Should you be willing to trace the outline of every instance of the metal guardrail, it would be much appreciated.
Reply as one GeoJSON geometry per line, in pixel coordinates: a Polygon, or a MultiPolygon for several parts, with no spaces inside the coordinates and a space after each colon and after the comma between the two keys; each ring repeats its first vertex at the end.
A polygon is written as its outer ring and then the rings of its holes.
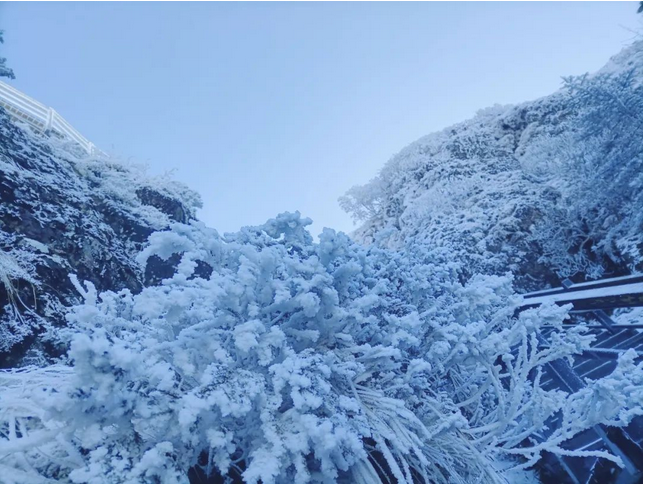
{"type": "MultiPolygon", "coordinates": [[[[524,294],[518,311],[552,301],[557,305],[573,304],[569,314],[596,321],[597,325],[586,325],[590,333],[596,338],[590,348],[575,356],[572,364],[563,358],[547,364],[540,385],[546,391],[557,389],[570,393],[585,387],[587,380],[594,380],[608,376],[617,366],[617,357],[629,349],[634,349],[642,360],[643,350],[643,324],[617,325],[605,311],[621,308],[643,306],[643,274],[637,274],[576,284],[569,280],[563,280],[561,288],[553,288],[524,294]]],[[[571,437],[563,445],[569,450],[586,452],[594,450],[609,451],[622,459],[625,468],[621,470],[606,460],[591,456],[562,456],[546,453],[542,458],[541,469],[546,472],[546,482],[581,483],[642,483],[643,438],[642,417],[636,417],[625,428],[612,428],[600,425],[571,437]]],[[[544,345],[553,327],[546,326],[539,339],[540,345],[544,345]]],[[[535,437],[539,440],[542,433],[548,433],[557,422],[557,416],[535,437]]],[[[577,325],[574,320],[566,325],[577,325]]]]}
{"type": "Polygon", "coordinates": [[[573,304],[573,312],[643,306],[643,275],[639,274],[575,284],[566,279],[563,283],[563,287],[524,294],[520,309],[537,306],[545,302],[552,301],[559,305],[573,304]]]}
{"type": "Polygon", "coordinates": [[[20,121],[25,122],[38,131],[43,132],[51,131],[78,144],[84,151],[91,155],[95,154],[99,152],[92,142],[86,139],[52,108],[46,106],[30,97],[4,82],[0,81],[0,105],[12,116],[20,121]]]}

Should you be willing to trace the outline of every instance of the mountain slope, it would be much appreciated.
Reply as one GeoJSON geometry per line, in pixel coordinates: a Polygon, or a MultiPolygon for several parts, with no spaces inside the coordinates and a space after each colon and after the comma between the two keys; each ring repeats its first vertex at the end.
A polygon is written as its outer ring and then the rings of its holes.
{"type": "Polygon", "coordinates": [[[149,179],[143,172],[107,159],[90,159],[77,153],[74,147],[52,136],[46,137],[32,133],[26,126],[18,126],[0,108],[0,214],[0,279],[4,290],[0,294],[0,367],[13,366],[27,354],[28,362],[59,353],[55,347],[56,329],[64,324],[65,306],[79,302],[79,296],[67,275],[72,273],[104,290],[115,288],[128,288],[134,291],[142,287],[145,277],[134,258],[151,232],[166,228],[172,222],[186,222],[193,217],[200,198],[181,185],[162,179],[149,179]],[[40,333],[49,338],[35,339],[40,333]]]}
{"type": "Polygon", "coordinates": [[[619,274],[642,266],[642,41],[625,48],[595,75],[566,79],[564,88],[552,95],[516,106],[497,106],[480,112],[474,118],[418,140],[393,157],[374,180],[364,186],[352,188],[341,200],[342,207],[363,223],[354,234],[356,239],[365,243],[376,241],[388,247],[402,247],[406,240],[434,247],[446,247],[462,265],[465,278],[475,273],[500,274],[510,270],[516,275],[520,288],[530,288],[556,282],[562,276],[597,277],[604,273],[619,274]]]}
{"type": "Polygon", "coordinates": [[[621,460],[611,446],[572,452],[570,439],[598,426],[625,427],[642,413],[642,358],[632,348],[619,356],[611,372],[570,393],[544,383],[557,377],[548,368],[589,350],[595,336],[586,325],[564,325],[568,309],[551,303],[521,311],[511,276],[472,275],[477,272],[514,273],[521,286],[549,279],[549,271],[621,271],[640,263],[642,217],[634,209],[642,189],[641,80],[640,46],[635,44],[594,77],[570,79],[566,90],[524,106],[486,110],[475,119],[418,141],[395,158],[371,185],[353,190],[343,204],[368,221],[357,235],[376,244],[361,245],[328,228],[315,243],[307,228],[311,221],[297,213],[283,213],[264,224],[221,236],[193,218],[200,198],[179,184],[147,178],[144,173],[105,158],[87,159],[56,138],[32,134],[0,114],[0,282],[3,290],[0,335],[2,365],[15,368],[0,371],[0,482],[153,483],[238,483],[496,483],[561,478],[541,460],[546,453],[590,460],[589,469],[607,468],[593,479],[616,476],[621,460]]]}

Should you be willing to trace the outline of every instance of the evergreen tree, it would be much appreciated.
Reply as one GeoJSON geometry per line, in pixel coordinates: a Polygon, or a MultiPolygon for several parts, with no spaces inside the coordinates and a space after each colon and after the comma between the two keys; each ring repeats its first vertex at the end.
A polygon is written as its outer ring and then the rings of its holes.
{"type": "MultiPolygon", "coordinates": [[[[15,79],[15,76],[13,70],[7,66],[6,65],[6,58],[0,57],[0,77],[7,77],[11,79],[15,79]]],[[[4,42],[3,37],[3,33],[4,33],[1,29],[0,32],[0,44],[4,42]]]]}

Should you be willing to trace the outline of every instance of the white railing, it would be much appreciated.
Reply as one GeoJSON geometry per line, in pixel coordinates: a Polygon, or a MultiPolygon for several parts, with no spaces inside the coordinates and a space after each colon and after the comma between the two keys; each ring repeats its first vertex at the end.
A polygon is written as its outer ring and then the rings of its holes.
{"type": "Polygon", "coordinates": [[[0,105],[12,116],[19,120],[27,123],[37,130],[43,132],[52,131],[63,137],[71,140],[78,144],[90,155],[97,153],[98,151],[95,146],[75,129],[61,116],[52,108],[48,107],[28,96],[4,82],[0,81],[0,105]]]}

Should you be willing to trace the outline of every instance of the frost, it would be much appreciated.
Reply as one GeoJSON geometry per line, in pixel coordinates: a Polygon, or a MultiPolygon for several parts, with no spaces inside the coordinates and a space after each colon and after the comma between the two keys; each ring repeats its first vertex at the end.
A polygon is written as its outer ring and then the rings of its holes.
{"type": "MultiPolygon", "coordinates": [[[[365,245],[327,228],[316,244],[306,227],[312,223],[297,212],[280,214],[265,224],[222,235],[193,219],[200,199],[186,188],[109,157],[87,158],[61,140],[42,138],[0,120],[10,142],[1,148],[0,169],[19,200],[28,200],[35,227],[56,226],[82,263],[78,272],[54,245],[0,231],[0,280],[9,297],[0,325],[0,351],[8,350],[38,330],[67,346],[68,352],[55,364],[0,370],[0,482],[183,483],[197,469],[210,481],[353,483],[492,483],[535,480],[528,471],[546,451],[564,456],[599,456],[622,466],[621,458],[603,450],[570,450],[565,443],[576,434],[599,425],[623,427],[642,414],[643,358],[633,350],[621,354],[614,372],[571,393],[541,387],[547,368],[588,350],[595,336],[583,325],[563,325],[570,309],[549,303],[519,313],[514,284],[543,283],[550,269],[596,275],[612,264],[628,269],[642,262],[642,216],[633,209],[642,198],[642,144],[642,81],[639,45],[634,44],[597,75],[570,79],[564,89],[552,96],[516,107],[495,107],[479,112],[475,119],[421,139],[398,154],[371,183],[351,190],[341,204],[365,223],[356,235],[365,245]],[[37,276],[52,265],[68,276],[76,304],[67,309],[47,298],[46,316],[65,314],[66,327],[59,328],[29,308],[15,282],[27,283],[35,292],[44,286],[37,276]],[[129,286],[119,279],[107,290],[99,284],[115,274],[129,273],[129,286]],[[56,196],[49,202],[39,199],[43,187],[56,196]]],[[[620,324],[642,324],[642,309],[618,314],[620,324]]],[[[20,218],[14,207],[0,207],[6,217],[20,218]]]]}
{"type": "Polygon", "coordinates": [[[433,248],[444,247],[466,279],[476,273],[501,274],[512,270],[521,289],[538,289],[548,283],[553,272],[563,277],[579,273],[593,280],[610,271],[633,271],[642,264],[642,168],[643,151],[642,130],[643,96],[642,41],[637,41],[612,59],[604,69],[594,75],[566,78],[564,88],[548,97],[516,106],[496,107],[479,112],[475,118],[418,140],[391,159],[376,178],[365,185],[352,188],[340,200],[341,206],[362,224],[354,235],[361,242],[402,249],[407,240],[433,248]]]}
{"type": "Polygon", "coordinates": [[[43,347],[60,349],[61,337],[58,330],[65,325],[65,307],[79,298],[73,286],[67,280],[67,273],[74,273],[92,281],[98,289],[106,289],[106,284],[116,289],[124,287],[137,291],[144,282],[145,276],[134,260],[150,233],[168,227],[172,221],[189,221],[200,203],[198,195],[166,176],[156,177],[147,174],[145,168],[101,153],[91,156],[74,148],[74,144],[54,136],[34,132],[24,124],[16,122],[0,107],[0,185],[2,189],[2,202],[0,206],[0,292],[10,294],[10,302],[0,297],[0,360],[3,366],[19,364],[25,353],[51,361],[53,356],[44,351],[43,347]]]}
{"type": "MultiPolygon", "coordinates": [[[[642,368],[633,352],[622,357],[614,373],[571,395],[539,388],[543,366],[588,348],[592,339],[582,329],[561,326],[568,309],[547,305],[517,314],[511,276],[475,276],[463,284],[440,248],[430,253],[425,246],[407,245],[405,253],[355,245],[345,235],[326,230],[318,245],[304,229],[309,221],[296,214],[281,214],[267,224],[222,237],[200,224],[174,224],[169,231],[154,233],[142,253],[148,258],[170,256],[169,247],[179,251],[176,274],[134,295],[128,291],[97,293],[92,285],[71,278],[84,300],[69,313],[70,366],[0,372],[0,445],[5,469],[15,470],[15,477],[47,476],[61,481],[120,482],[184,482],[192,466],[253,482],[380,482],[390,475],[400,482],[501,482],[509,469],[533,464],[543,451],[571,453],[559,446],[575,433],[598,424],[623,425],[642,412],[642,368]],[[538,436],[548,420],[558,414],[565,418],[552,434],[527,446],[525,439],[538,436]],[[547,342],[537,345],[542,325],[554,326],[547,342]],[[208,276],[195,274],[198,263],[213,269],[208,276]]],[[[620,462],[604,451],[595,454],[620,462]]]]}

